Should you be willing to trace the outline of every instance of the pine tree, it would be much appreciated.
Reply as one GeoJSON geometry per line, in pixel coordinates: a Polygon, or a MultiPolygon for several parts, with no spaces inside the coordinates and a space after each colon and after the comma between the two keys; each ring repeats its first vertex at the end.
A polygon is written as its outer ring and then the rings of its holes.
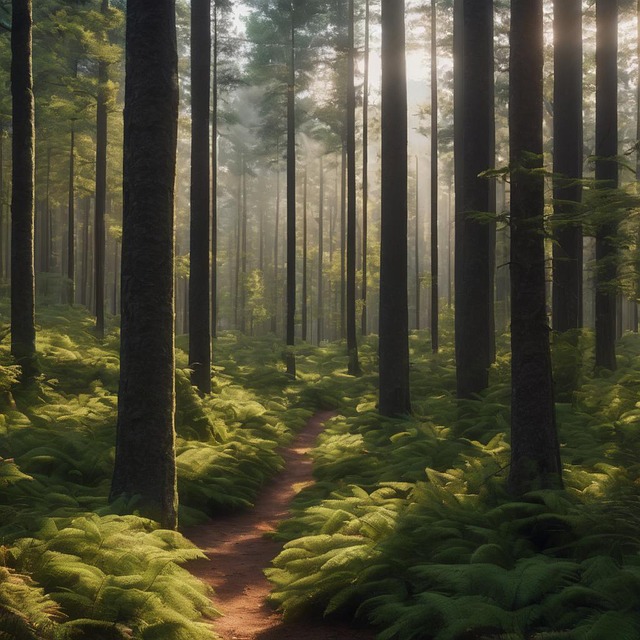
{"type": "Polygon", "coordinates": [[[390,416],[410,413],[408,328],[407,261],[407,102],[405,48],[404,0],[385,0],[382,4],[382,39],[381,60],[382,64],[381,107],[382,165],[380,297],[379,359],[379,411],[384,415],[390,416]]]}
{"type": "Polygon", "coordinates": [[[32,72],[32,0],[12,0],[11,49],[11,62],[12,124],[13,128],[12,145],[12,159],[13,165],[11,211],[11,354],[22,368],[23,378],[28,379],[36,373],[35,324],[34,222],[34,149],[35,145],[33,79],[32,72]]]}
{"type": "Polygon", "coordinates": [[[546,311],[544,235],[544,184],[541,172],[542,162],[543,13],[542,0],[511,0],[509,112],[511,183],[511,290],[512,294],[511,333],[512,358],[511,457],[508,484],[513,493],[520,494],[536,488],[561,486],[561,466],[556,426],[550,351],[546,311]]]}
{"type": "Polygon", "coordinates": [[[177,524],[177,507],[174,414],[175,395],[174,384],[174,223],[173,214],[178,105],[177,54],[174,0],[127,0],[127,52],[125,102],[124,195],[122,261],[122,304],[121,359],[115,465],[111,491],[112,500],[121,495],[140,496],[142,503],[136,506],[144,513],[160,521],[164,527],[175,528],[177,524]]]}

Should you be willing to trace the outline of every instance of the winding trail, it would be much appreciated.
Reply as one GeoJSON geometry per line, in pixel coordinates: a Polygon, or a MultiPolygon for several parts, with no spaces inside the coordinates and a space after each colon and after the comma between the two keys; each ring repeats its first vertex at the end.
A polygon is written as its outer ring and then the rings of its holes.
{"type": "Polygon", "coordinates": [[[215,603],[224,615],[213,622],[213,627],[223,640],[372,640],[376,635],[369,630],[354,629],[347,626],[313,621],[286,622],[265,603],[271,586],[262,572],[280,551],[282,543],[265,537],[265,533],[274,531],[280,521],[287,517],[289,502],[302,488],[312,483],[312,461],[308,455],[325,422],[335,414],[325,411],[313,415],[291,445],[282,452],[285,463],[284,469],[264,489],[258,497],[254,509],[220,517],[213,521],[187,530],[184,534],[205,552],[210,561],[194,561],[187,566],[192,573],[212,586],[215,591],[215,603]]]}

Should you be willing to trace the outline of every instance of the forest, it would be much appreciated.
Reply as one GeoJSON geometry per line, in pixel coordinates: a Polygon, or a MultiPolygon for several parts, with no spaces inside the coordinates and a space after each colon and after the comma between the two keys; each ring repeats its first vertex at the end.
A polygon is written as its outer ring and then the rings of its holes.
{"type": "Polygon", "coordinates": [[[0,640],[640,640],[640,0],[0,0],[0,234],[0,640]]]}

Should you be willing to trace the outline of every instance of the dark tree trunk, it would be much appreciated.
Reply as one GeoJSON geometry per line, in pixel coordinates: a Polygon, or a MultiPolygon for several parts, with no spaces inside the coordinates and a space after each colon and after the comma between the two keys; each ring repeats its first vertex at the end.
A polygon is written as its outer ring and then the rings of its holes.
{"type": "Polygon", "coordinates": [[[431,341],[433,353],[437,353],[439,348],[439,256],[438,233],[438,174],[438,79],[437,56],[437,7],[436,0],[432,0],[431,11],[431,22],[432,26],[431,41],[431,186],[431,318],[431,341]]]}
{"type": "Polygon", "coordinates": [[[279,143],[277,140],[276,145],[276,191],[275,210],[274,241],[274,264],[273,287],[273,310],[271,320],[271,332],[277,334],[278,301],[281,293],[279,289],[279,237],[280,215],[280,160],[279,143]]]}
{"type": "Polygon", "coordinates": [[[557,226],[553,248],[553,329],[562,333],[579,327],[582,303],[582,228],[575,220],[581,197],[581,184],[583,162],[582,75],[582,2],[578,0],[554,0],[554,108],[553,112],[554,134],[554,220],[557,226]]]}
{"type": "MultiPolygon", "coordinates": [[[[596,58],[596,156],[595,179],[601,189],[616,189],[618,184],[617,145],[618,133],[617,96],[618,0],[596,0],[596,23],[597,27],[596,58]]],[[[616,298],[615,281],[617,273],[617,253],[616,241],[618,229],[612,211],[608,220],[601,223],[596,230],[596,366],[611,370],[616,368],[615,348],[616,330],[616,298]]]]}
{"type": "Polygon", "coordinates": [[[243,154],[241,164],[241,177],[242,191],[241,195],[240,258],[240,270],[239,274],[240,284],[240,331],[245,334],[247,330],[246,322],[247,318],[246,300],[247,296],[247,217],[248,213],[247,208],[247,189],[246,185],[247,179],[246,161],[243,154]]]}
{"type": "Polygon", "coordinates": [[[543,165],[542,115],[543,111],[543,0],[511,0],[509,119],[511,179],[511,271],[512,309],[511,317],[512,379],[511,460],[508,482],[510,491],[519,495],[535,488],[561,487],[561,465],[556,427],[550,352],[546,310],[544,234],[544,180],[539,170],[543,165]]]}
{"type": "Polygon", "coordinates": [[[317,294],[317,341],[319,345],[322,341],[324,313],[323,288],[324,287],[323,276],[324,232],[324,166],[322,155],[319,160],[319,192],[318,215],[318,271],[317,294]]]}
{"type": "Polygon", "coordinates": [[[81,303],[88,308],[91,306],[90,298],[88,294],[89,290],[90,260],[90,254],[89,250],[90,236],[89,228],[90,224],[90,210],[91,200],[87,195],[84,202],[85,209],[84,213],[83,230],[83,239],[81,273],[81,303]]]}
{"type": "MultiPolygon", "coordinates": [[[[639,326],[639,314],[638,303],[640,299],[640,229],[636,237],[636,282],[635,301],[633,305],[632,313],[633,331],[638,334],[639,326]]],[[[636,88],[636,160],[635,175],[636,181],[640,181],[640,80],[636,88]]],[[[636,61],[640,67],[640,0],[638,0],[636,7],[637,24],[636,41],[636,61]]]]}
{"type": "Polygon", "coordinates": [[[301,334],[301,340],[307,342],[308,306],[308,281],[307,264],[308,254],[307,250],[308,236],[307,203],[308,191],[308,182],[307,167],[305,166],[303,182],[303,237],[302,241],[303,245],[302,270],[302,283],[301,334]]]}
{"type": "Polygon", "coordinates": [[[217,335],[218,313],[218,300],[217,289],[218,267],[217,263],[218,253],[218,218],[217,195],[218,189],[217,185],[218,163],[217,143],[218,133],[218,91],[217,87],[218,77],[218,13],[217,0],[213,0],[213,17],[212,88],[212,98],[211,173],[211,338],[215,339],[217,335]]]}
{"type": "Polygon", "coordinates": [[[340,310],[340,339],[346,338],[346,300],[347,294],[346,290],[347,286],[346,279],[346,238],[347,216],[347,153],[346,140],[343,139],[341,158],[341,175],[340,198],[340,293],[340,302],[339,306],[340,310]]]}
{"type": "Polygon", "coordinates": [[[12,144],[12,160],[13,164],[11,214],[11,354],[22,369],[23,380],[29,379],[36,373],[35,326],[34,218],[34,151],[35,144],[32,63],[32,0],[12,0],[11,62],[12,122],[13,129],[12,144]]]}
{"type": "Polygon", "coordinates": [[[111,499],[121,496],[141,496],[136,506],[144,515],[157,519],[165,529],[177,527],[177,506],[174,413],[175,398],[174,369],[174,192],[178,108],[177,55],[174,0],[127,0],[125,112],[124,129],[124,203],[123,216],[121,361],[115,462],[111,499]]]}
{"type": "Polygon", "coordinates": [[[382,153],[381,238],[379,338],[379,412],[390,417],[411,412],[409,381],[407,266],[407,103],[405,49],[404,0],[382,3],[382,47],[381,51],[382,71],[381,97],[382,103],[381,119],[382,153]]]}
{"type": "Polygon", "coordinates": [[[477,176],[494,165],[494,72],[493,49],[493,0],[465,0],[456,17],[457,37],[462,41],[457,44],[462,48],[455,109],[461,123],[457,132],[456,159],[456,222],[455,327],[457,375],[457,396],[468,398],[488,387],[488,372],[492,359],[492,316],[493,294],[492,245],[495,241],[494,226],[476,219],[477,212],[494,212],[489,180],[477,176]]]}
{"type": "Polygon", "coordinates": [[[420,205],[419,192],[419,159],[416,155],[415,162],[415,226],[414,249],[415,281],[415,326],[416,330],[420,330],[421,326],[421,300],[420,291],[421,287],[420,276],[420,222],[419,209],[420,205]]]}
{"type": "Polygon", "coordinates": [[[69,163],[68,205],[67,247],[67,303],[72,306],[75,301],[75,132],[72,126],[71,133],[69,163]]]}
{"type": "Polygon", "coordinates": [[[192,79],[191,120],[191,157],[190,228],[189,339],[189,359],[192,383],[202,394],[211,393],[210,277],[210,232],[210,182],[209,170],[210,73],[211,39],[210,28],[210,0],[191,0],[191,75],[192,79]]]}
{"type": "Polygon", "coordinates": [[[361,371],[358,355],[358,349],[356,331],[356,135],[355,128],[356,104],[355,81],[355,19],[354,0],[348,0],[348,7],[349,12],[348,23],[347,91],[346,145],[347,159],[347,223],[346,246],[346,329],[348,360],[348,373],[355,376],[360,375],[361,371]]]}
{"type": "MultiPolygon", "coordinates": [[[[95,201],[94,244],[94,272],[96,331],[99,338],[104,336],[105,326],[105,228],[107,153],[107,98],[108,66],[106,60],[100,59],[98,69],[96,148],[96,178],[95,201]]],[[[109,0],[101,0],[101,11],[104,16],[108,12],[109,0]]]]}
{"type": "Polygon", "coordinates": [[[361,327],[362,335],[366,336],[368,332],[367,295],[368,259],[368,145],[368,128],[369,116],[368,112],[369,102],[369,55],[370,47],[369,43],[370,35],[370,0],[365,0],[364,49],[363,78],[363,120],[362,163],[362,312],[361,327]]]}
{"type": "Polygon", "coordinates": [[[296,204],[295,200],[296,192],[296,170],[295,111],[295,11],[292,3],[290,12],[291,26],[291,42],[289,80],[287,99],[287,275],[286,298],[287,303],[286,318],[286,343],[287,347],[286,360],[287,374],[294,378],[296,374],[296,367],[294,350],[295,338],[296,249],[296,204]]]}

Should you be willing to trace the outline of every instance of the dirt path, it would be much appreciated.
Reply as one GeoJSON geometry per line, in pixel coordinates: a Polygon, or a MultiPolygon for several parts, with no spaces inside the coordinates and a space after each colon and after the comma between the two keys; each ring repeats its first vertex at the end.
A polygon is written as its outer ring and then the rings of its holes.
{"type": "Polygon", "coordinates": [[[252,510],[219,518],[214,521],[187,531],[186,535],[206,553],[210,560],[190,563],[189,568],[197,577],[212,585],[216,593],[215,605],[225,614],[214,622],[214,628],[223,640],[371,640],[376,636],[368,630],[357,630],[344,626],[316,623],[285,623],[265,602],[270,586],[262,571],[280,551],[281,543],[264,537],[265,533],[274,530],[279,522],[287,516],[289,503],[299,490],[312,481],[312,462],[307,453],[313,446],[317,436],[322,430],[324,422],[333,415],[329,412],[319,412],[313,416],[289,448],[284,451],[285,468],[262,492],[252,510]]]}

